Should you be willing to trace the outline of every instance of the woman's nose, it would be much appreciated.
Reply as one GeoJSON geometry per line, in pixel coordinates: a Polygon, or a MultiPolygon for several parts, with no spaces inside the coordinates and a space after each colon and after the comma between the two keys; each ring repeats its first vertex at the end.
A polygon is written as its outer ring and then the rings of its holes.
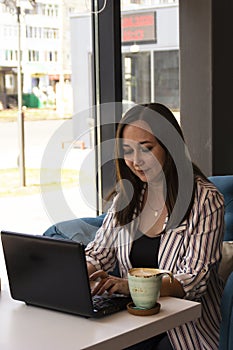
{"type": "Polygon", "coordinates": [[[134,154],[134,158],[133,160],[134,166],[139,166],[143,164],[143,160],[142,155],[140,152],[135,152],[134,154]]]}

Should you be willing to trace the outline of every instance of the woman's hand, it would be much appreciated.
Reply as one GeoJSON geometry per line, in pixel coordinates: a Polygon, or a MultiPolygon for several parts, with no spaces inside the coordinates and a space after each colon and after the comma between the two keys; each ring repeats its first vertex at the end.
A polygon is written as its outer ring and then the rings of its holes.
{"type": "Polygon", "coordinates": [[[124,294],[125,295],[129,295],[129,293],[128,280],[117,277],[110,275],[104,271],[102,270],[98,270],[100,271],[96,271],[89,276],[91,284],[92,290],[92,295],[100,295],[104,293],[106,291],[111,295],[114,293],[124,294]],[[94,282],[96,283],[91,283],[94,282]]]}

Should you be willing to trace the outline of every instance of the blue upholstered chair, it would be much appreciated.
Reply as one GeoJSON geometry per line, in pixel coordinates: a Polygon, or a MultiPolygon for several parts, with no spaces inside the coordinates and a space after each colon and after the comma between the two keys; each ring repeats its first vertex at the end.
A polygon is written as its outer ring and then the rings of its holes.
{"type": "Polygon", "coordinates": [[[95,217],[87,217],[71,220],[60,222],[50,227],[45,231],[43,235],[54,238],[72,240],[83,243],[85,246],[94,239],[97,230],[102,224],[105,214],[95,217]]]}
{"type": "Polygon", "coordinates": [[[222,276],[226,282],[222,299],[221,309],[222,317],[222,321],[220,329],[220,337],[219,350],[233,350],[233,175],[227,175],[225,176],[213,176],[209,178],[215,185],[224,196],[225,204],[225,227],[223,247],[223,254],[222,261],[220,265],[219,272],[222,276]]]}
{"type": "Polygon", "coordinates": [[[220,328],[220,337],[219,350],[232,350],[233,348],[233,273],[232,271],[230,275],[228,278],[225,286],[223,295],[222,299],[221,310],[222,316],[222,320],[220,328]]]}
{"type": "Polygon", "coordinates": [[[213,176],[209,177],[209,179],[219,190],[223,195],[224,196],[225,206],[225,224],[224,241],[233,241],[233,175],[227,175],[223,176],[213,176]]]}

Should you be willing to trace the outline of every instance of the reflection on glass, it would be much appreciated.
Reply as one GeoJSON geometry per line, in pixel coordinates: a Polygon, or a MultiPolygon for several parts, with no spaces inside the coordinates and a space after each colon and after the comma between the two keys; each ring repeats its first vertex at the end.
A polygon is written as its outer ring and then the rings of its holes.
{"type": "Polygon", "coordinates": [[[179,46],[178,23],[178,0],[121,0],[121,7],[122,43],[122,57],[123,99],[138,103],[154,101],[166,104],[175,111],[179,111],[179,46]]]}
{"type": "Polygon", "coordinates": [[[167,104],[171,108],[176,110],[179,109],[179,61],[178,50],[170,50],[168,51],[154,52],[154,87],[156,100],[164,104],[167,104]]]}
{"type": "Polygon", "coordinates": [[[143,52],[145,53],[131,54],[123,54],[123,95],[125,100],[133,101],[137,103],[143,103],[150,102],[151,98],[150,99],[151,94],[150,77],[150,52],[143,52]]]}

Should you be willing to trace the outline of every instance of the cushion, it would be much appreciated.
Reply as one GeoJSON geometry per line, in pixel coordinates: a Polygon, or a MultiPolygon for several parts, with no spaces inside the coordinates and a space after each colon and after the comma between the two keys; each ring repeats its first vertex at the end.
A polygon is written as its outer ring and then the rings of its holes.
{"type": "Polygon", "coordinates": [[[229,277],[227,281],[226,285],[224,289],[221,307],[222,321],[220,327],[220,335],[219,350],[233,350],[233,272],[232,272],[229,277]]]}
{"type": "Polygon", "coordinates": [[[92,218],[93,217],[79,218],[72,220],[64,221],[56,224],[48,228],[43,234],[45,236],[53,237],[53,238],[73,240],[82,243],[86,245],[93,240],[98,229],[102,224],[105,214],[92,218]]]}
{"type": "Polygon", "coordinates": [[[233,241],[233,175],[224,175],[222,176],[213,176],[209,177],[209,179],[218,189],[223,195],[224,196],[225,208],[225,224],[224,237],[224,241],[233,241]]]}
{"type": "Polygon", "coordinates": [[[222,259],[219,266],[219,274],[222,279],[223,279],[224,283],[226,283],[228,277],[233,270],[233,241],[225,241],[223,242],[222,255],[222,259]]]}

